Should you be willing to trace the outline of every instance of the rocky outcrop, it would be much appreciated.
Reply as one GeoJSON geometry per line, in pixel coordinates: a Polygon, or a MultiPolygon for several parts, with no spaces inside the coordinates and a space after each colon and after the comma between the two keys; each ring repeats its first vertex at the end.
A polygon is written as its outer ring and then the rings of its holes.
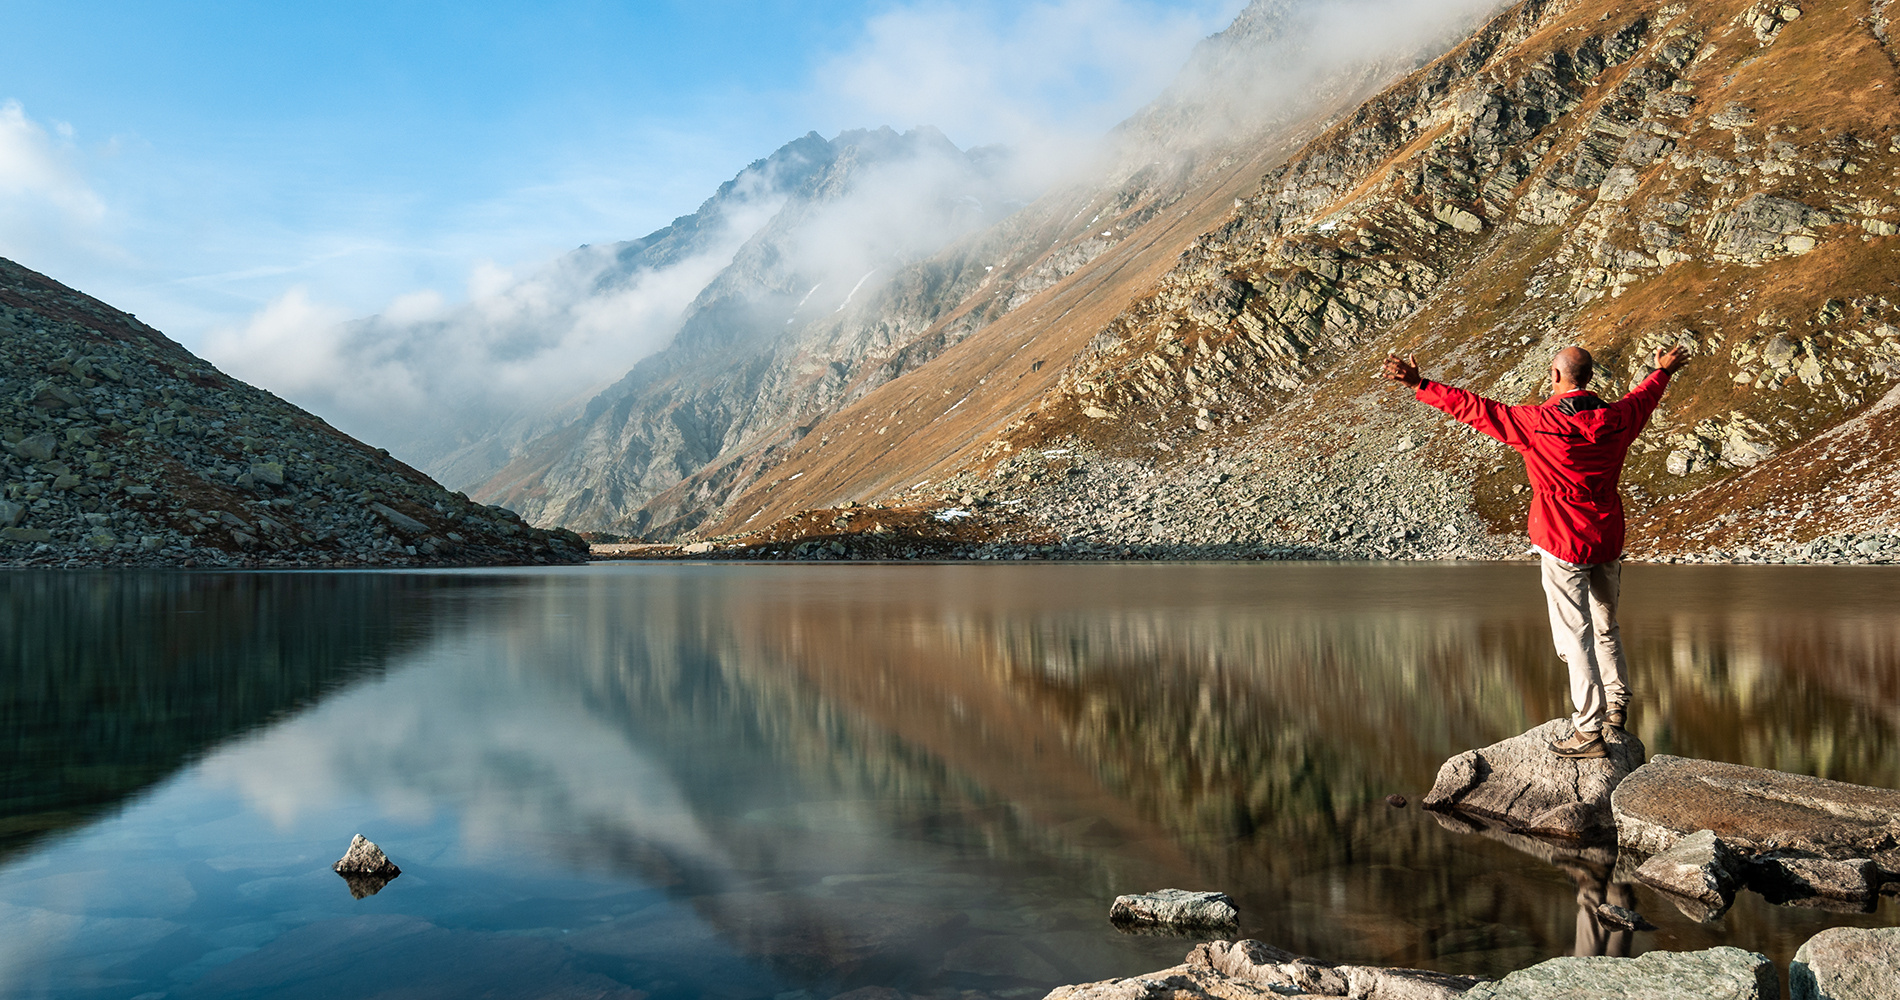
{"type": "Polygon", "coordinates": [[[1840,860],[1870,859],[1892,878],[1900,875],[1900,792],[1721,762],[1660,755],[1626,779],[1611,796],[1620,844],[1644,854],[1662,853],[1691,832],[1706,830],[1740,852],[1752,855],[1786,851],[1789,855],[1840,860]]]}
{"type": "Polygon", "coordinates": [[[1238,923],[1238,912],[1231,898],[1223,893],[1165,889],[1148,893],[1120,895],[1113,901],[1109,916],[1112,923],[1157,924],[1187,927],[1229,927],[1238,923]]]}
{"type": "Polygon", "coordinates": [[[1798,949],[1789,968],[1790,1000],[1900,1000],[1900,928],[1856,928],[1838,927],[1825,930],[1811,938],[1798,949]]]}
{"type": "Polygon", "coordinates": [[[1338,965],[1298,956],[1255,941],[1214,941],[1197,946],[1180,966],[1147,975],[1057,988],[1044,1000],[1249,1000],[1273,997],[1350,997],[1356,1000],[1450,1000],[1465,994],[1482,980],[1421,970],[1338,965]]]}
{"type": "Polygon", "coordinates": [[[1445,762],[1423,804],[1428,809],[1472,814],[1522,833],[1576,839],[1607,836],[1616,827],[1611,810],[1611,794],[1626,777],[1642,765],[1646,755],[1642,743],[1632,735],[1610,727],[1603,731],[1610,755],[1597,759],[1571,759],[1553,754],[1548,745],[1572,732],[1569,720],[1557,719],[1485,748],[1465,752],[1445,762]]]}
{"type": "Polygon", "coordinates": [[[1635,958],[1591,957],[1556,958],[1510,974],[1495,982],[1480,984],[1464,995],[1471,1000],[1570,1000],[1587,997],[1616,997],[1625,1000],[1777,1000],[1781,991],[1775,966],[1763,955],[1731,947],[1719,947],[1699,952],[1650,952],[1635,958]]]}
{"type": "Polygon", "coordinates": [[[1670,896],[1686,914],[1697,920],[1710,920],[1727,910],[1743,877],[1743,860],[1709,830],[1702,830],[1680,839],[1667,850],[1649,858],[1635,871],[1638,879],[1670,896]]]}
{"type": "Polygon", "coordinates": [[[18,265],[0,259],[0,521],[0,565],[295,566],[395,566],[584,562],[588,547],[572,532],[531,528],[510,511],[474,502],[268,393],[230,378],[135,318],[18,265]]]}

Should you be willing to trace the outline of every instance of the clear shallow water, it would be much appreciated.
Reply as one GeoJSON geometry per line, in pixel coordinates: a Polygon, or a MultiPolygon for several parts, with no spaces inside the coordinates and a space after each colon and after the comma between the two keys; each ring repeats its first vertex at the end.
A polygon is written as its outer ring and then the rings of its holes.
{"type": "MultiPolygon", "coordinates": [[[[351,996],[824,997],[870,985],[927,995],[1039,996],[1052,985],[1153,970],[1179,961],[1190,940],[1120,935],[1104,919],[1113,895],[1168,886],[1223,889],[1240,902],[1244,935],[1328,959],[1494,974],[1560,954],[1737,944],[1785,959],[1820,927],[1898,923],[1892,899],[1868,916],[1768,906],[1749,894],[1714,928],[1693,924],[1645,889],[1609,884],[1611,858],[1451,831],[1415,807],[1443,758],[1559,715],[1562,687],[1532,566],[654,566],[496,574],[6,574],[0,586],[0,997],[351,996]],[[405,872],[379,894],[357,901],[328,867],[358,831],[381,843],[405,872]],[[1633,901],[1663,929],[1629,940],[1579,924],[1578,898],[1633,901]]],[[[1704,756],[1900,788],[1900,574],[1883,568],[1642,567],[1628,569],[1625,626],[1640,690],[1632,727],[1654,752],[1704,756]]]]}

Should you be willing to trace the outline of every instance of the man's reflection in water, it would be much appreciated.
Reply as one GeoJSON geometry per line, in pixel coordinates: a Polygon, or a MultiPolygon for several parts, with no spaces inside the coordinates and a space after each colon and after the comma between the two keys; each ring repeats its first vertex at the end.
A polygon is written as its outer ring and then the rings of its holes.
{"type": "Polygon", "coordinates": [[[1636,902],[1633,886],[1626,882],[1614,882],[1610,870],[1587,866],[1565,865],[1565,870],[1576,881],[1578,909],[1575,940],[1572,955],[1582,957],[1598,956],[1629,957],[1634,932],[1608,923],[1599,913],[1598,907],[1605,902],[1634,910],[1636,902]]]}

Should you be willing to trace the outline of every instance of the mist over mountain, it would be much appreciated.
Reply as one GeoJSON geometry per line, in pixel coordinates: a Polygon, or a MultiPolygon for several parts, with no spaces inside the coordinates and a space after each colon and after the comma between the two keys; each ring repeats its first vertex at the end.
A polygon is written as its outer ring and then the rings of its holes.
{"type": "MultiPolygon", "coordinates": [[[[517,448],[514,462],[471,492],[522,511],[531,520],[597,530],[670,536],[692,529],[769,471],[782,453],[826,414],[923,365],[989,323],[1026,303],[1157,219],[1189,193],[1213,186],[1215,203],[1256,180],[1282,142],[1456,41],[1487,2],[1458,1],[1427,5],[1422,13],[1386,1],[1337,5],[1261,0],[1247,8],[1231,28],[1203,42],[1168,92],[1076,161],[1087,165],[1025,207],[1000,220],[995,197],[955,212],[936,182],[906,191],[889,183],[857,185],[813,223],[800,206],[762,231],[697,301],[675,341],[590,403],[580,419],[517,448]],[[890,241],[866,224],[902,198],[937,205],[939,226],[909,214],[894,219],[905,243],[881,256],[865,250],[890,241]],[[791,235],[799,226],[835,234],[824,257],[831,276],[816,275],[810,265],[761,267],[811,237],[791,235]],[[1366,31],[1364,18],[1391,25],[1388,31],[1366,31]]],[[[1004,150],[984,158],[991,178],[1041,176],[1004,150]]],[[[1177,230],[1158,243],[1154,232],[1140,238],[1150,256],[1177,253],[1193,234],[1177,230]]]]}

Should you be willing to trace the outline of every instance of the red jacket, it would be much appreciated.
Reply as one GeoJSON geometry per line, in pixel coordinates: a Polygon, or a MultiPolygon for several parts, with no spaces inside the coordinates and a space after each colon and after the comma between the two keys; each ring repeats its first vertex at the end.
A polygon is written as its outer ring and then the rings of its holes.
{"type": "Polygon", "coordinates": [[[1536,546],[1554,557],[1580,566],[1607,563],[1620,558],[1625,542],[1625,518],[1617,487],[1628,450],[1656,408],[1671,376],[1658,369],[1616,403],[1606,403],[1588,390],[1579,390],[1537,405],[1508,406],[1467,391],[1427,380],[1416,389],[1415,397],[1521,452],[1534,493],[1529,519],[1529,536],[1536,546]]]}

